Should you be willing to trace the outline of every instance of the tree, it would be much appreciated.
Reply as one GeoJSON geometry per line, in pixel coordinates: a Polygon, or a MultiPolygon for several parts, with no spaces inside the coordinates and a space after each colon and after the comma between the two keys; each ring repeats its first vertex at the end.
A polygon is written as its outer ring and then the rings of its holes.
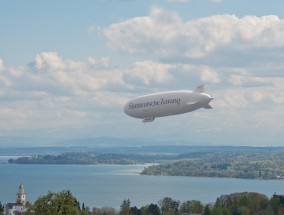
{"type": "Polygon", "coordinates": [[[203,211],[203,206],[201,202],[196,200],[191,200],[193,201],[187,201],[182,203],[179,210],[180,213],[200,213],[200,215],[203,211]]]}
{"type": "Polygon", "coordinates": [[[141,211],[135,206],[133,207],[131,207],[129,213],[129,215],[142,215],[141,211]]]}
{"type": "Polygon", "coordinates": [[[191,201],[187,201],[185,202],[184,202],[180,205],[179,212],[182,213],[190,213],[191,211],[190,212],[191,201]]]}
{"type": "Polygon", "coordinates": [[[76,199],[69,190],[65,190],[59,193],[48,192],[48,194],[44,196],[38,198],[33,205],[28,208],[28,210],[23,214],[28,215],[35,215],[39,214],[44,215],[70,215],[68,214],[76,215],[87,214],[85,213],[81,213],[80,208],[76,199]]]}
{"type": "Polygon", "coordinates": [[[124,199],[120,206],[120,210],[119,214],[122,215],[128,215],[130,211],[130,207],[131,203],[129,199],[125,200],[124,199]]]}
{"type": "Polygon", "coordinates": [[[84,203],[82,204],[81,215],[88,215],[90,212],[90,210],[88,206],[86,208],[85,205],[84,203]]]}
{"type": "Polygon", "coordinates": [[[201,214],[203,211],[203,206],[201,202],[197,200],[192,200],[191,203],[190,208],[190,212],[193,213],[197,213],[201,214]]]}
{"type": "Polygon", "coordinates": [[[148,215],[148,211],[149,205],[145,205],[141,207],[140,210],[142,215],[148,215]]]}
{"type": "Polygon", "coordinates": [[[251,214],[251,212],[249,208],[244,206],[242,206],[238,208],[238,212],[242,215],[247,215],[251,214]]]}
{"type": "Polygon", "coordinates": [[[169,197],[167,197],[163,198],[163,199],[159,201],[159,203],[161,210],[162,215],[164,215],[168,212],[171,211],[171,204],[173,200],[173,199],[169,197]]]}
{"type": "Polygon", "coordinates": [[[0,215],[4,215],[4,207],[0,201],[0,215]]]}
{"type": "Polygon", "coordinates": [[[102,208],[93,208],[93,210],[91,214],[94,215],[118,215],[117,211],[113,208],[111,207],[104,207],[102,208]]]}
{"type": "Polygon", "coordinates": [[[270,201],[270,203],[275,214],[277,214],[278,210],[280,206],[280,199],[274,196],[273,196],[270,201]]]}
{"type": "Polygon", "coordinates": [[[230,215],[231,214],[229,210],[230,209],[219,207],[214,207],[211,212],[210,214],[213,215],[230,215]]]}
{"type": "Polygon", "coordinates": [[[206,215],[210,215],[211,213],[211,212],[209,204],[207,204],[204,209],[204,213],[202,214],[206,215]]]}
{"type": "Polygon", "coordinates": [[[178,201],[176,201],[169,197],[166,197],[159,201],[160,208],[161,206],[161,211],[162,215],[173,215],[178,213],[178,210],[180,202],[178,201]]]}
{"type": "Polygon", "coordinates": [[[181,202],[173,200],[171,204],[171,209],[174,213],[175,214],[179,213],[178,212],[178,210],[180,203],[181,202]]]}
{"type": "Polygon", "coordinates": [[[160,209],[158,206],[159,205],[154,204],[150,204],[148,207],[148,210],[147,211],[149,215],[160,215],[161,214],[160,209]]]}

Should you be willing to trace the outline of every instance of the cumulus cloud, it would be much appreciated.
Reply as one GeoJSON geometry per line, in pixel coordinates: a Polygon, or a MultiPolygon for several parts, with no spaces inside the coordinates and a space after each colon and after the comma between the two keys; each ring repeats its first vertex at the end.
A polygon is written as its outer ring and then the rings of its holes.
{"type": "Polygon", "coordinates": [[[51,71],[51,72],[56,71],[70,70],[73,71],[79,71],[79,72],[85,69],[85,64],[81,62],[78,62],[70,60],[63,60],[61,56],[59,56],[59,54],[55,52],[43,52],[41,53],[36,55],[35,59],[34,60],[30,65],[34,68],[34,70],[38,72],[51,71]]]}
{"type": "Polygon", "coordinates": [[[103,33],[107,39],[110,47],[111,47],[130,54],[145,54],[160,59],[172,57],[178,57],[190,59],[202,58],[211,53],[221,49],[237,51],[246,49],[265,48],[278,48],[284,46],[284,41],[282,36],[284,33],[284,21],[274,15],[258,17],[254,16],[247,16],[240,18],[234,15],[218,15],[191,20],[184,21],[174,12],[170,12],[156,7],[151,10],[150,16],[141,17],[137,17],[113,24],[104,29],[103,33]]]}
{"type": "Polygon", "coordinates": [[[139,83],[145,85],[149,85],[155,83],[166,83],[173,79],[173,78],[170,73],[170,69],[174,68],[174,66],[173,65],[165,64],[160,63],[151,61],[143,61],[141,62],[135,62],[125,75],[126,80],[127,80],[131,83],[139,83]]]}
{"type": "Polygon", "coordinates": [[[218,128],[222,129],[230,125],[234,127],[243,126],[244,120],[255,126],[260,126],[265,122],[271,121],[271,125],[284,126],[277,118],[280,108],[284,106],[284,78],[279,77],[279,66],[274,65],[276,77],[270,76],[264,72],[265,68],[260,73],[258,67],[239,68],[217,67],[186,63],[167,63],[160,61],[149,60],[135,61],[126,68],[117,68],[112,66],[111,59],[107,57],[97,58],[90,56],[84,62],[66,59],[55,52],[44,52],[38,54],[32,62],[26,66],[12,67],[2,67],[0,74],[0,96],[2,103],[0,107],[0,126],[2,130],[9,127],[22,129],[26,127],[46,129],[51,128],[56,129],[61,127],[68,128],[77,128],[100,125],[120,119],[123,114],[122,107],[132,97],[162,90],[186,89],[191,90],[201,82],[205,83],[206,92],[216,98],[211,103],[214,109],[214,115],[210,112],[206,113],[195,112],[189,116],[197,124],[202,120],[209,119],[215,123],[218,128]],[[224,112],[229,115],[230,119],[222,120],[224,112]],[[257,117],[272,117],[269,119],[257,120],[257,117]],[[274,106],[278,107],[277,111],[269,115],[269,111],[275,111],[274,106]]]}
{"type": "MultiPolygon", "coordinates": [[[[71,60],[64,60],[58,53],[52,52],[42,52],[37,55],[32,63],[24,67],[15,67],[3,68],[0,74],[0,80],[2,88],[2,92],[6,92],[6,98],[8,93],[15,95],[19,92],[20,94],[30,97],[39,93],[45,93],[46,95],[59,96],[87,96],[92,92],[104,89],[105,90],[113,85],[118,86],[123,86],[124,84],[122,73],[113,70],[111,71],[105,70],[109,65],[109,58],[96,59],[89,57],[88,62],[79,62],[71,60]]],[[[11,99],[16,97],[11,96],[11,99]]]]}
{"type": "Polygon", "coordinates": [[[109,57],[105,57],[98,59],[99,60],[92,58],[94,57],[89,56],[88,59],[88,63],[96,67],[101,68],[106,68],[110,67],[110,59],[109,57]]]}
{"type": "Polygon", "coordinates": [[[109,46],[110,46],[131,54],[142,54],[159,55],[161,54],[165,56],[170,55],[174,48],[174,46],[169,51],[169,46],[176,44],[171,41],[173,40],[177,40],[179,24],[181,22],[180,18],[176,13],[172,12],[164,11],[160,8],[156,8],[151,11],[151,15],[148,17],[138,17],[118,23],[112,25],[108,28],[104,29],[104,35],[107,37],[109,46]]]}
{"type": "Polygon", "coordinates": [[[96,59],[90,56],[85,62],[81,62],[65,59],[55,52],[43,52],[36,55],[34,60],[26,66],[10,67],[6,67],[2,66],[0,73],[0,97],[2,102],[0,108],[0,127],[2,130],[8,127],[15,129],[23,129],[27,127],[40,129],[49,128],[81,126],[86,126],[90,123],[93,125],[97,124],[102,113],[106,111],[112,112],[114,107],[119,107],[126,101],[127,93],[123,91],[127,85],[124,81],[123,72],[111,67],[109,58],[96,59]]]}
{"type": "Polygon", "coordinates": [[[35,57],[34,64],[35,68],[40,70],[46,68],[55,69],[53,70],[63,69],[64,67],[64,65],[60,56],[58,56],[58,54],[54,52],[44,52],[39,54],[35,57]]]}

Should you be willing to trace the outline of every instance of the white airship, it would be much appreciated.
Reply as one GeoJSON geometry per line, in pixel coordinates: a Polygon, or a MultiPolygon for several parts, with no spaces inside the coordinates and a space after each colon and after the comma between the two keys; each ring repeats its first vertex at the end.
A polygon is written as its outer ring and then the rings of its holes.
{"type": "Polygon", "coordinates": [[[125,104],[124,108],[124,112],[129,116],[136,118],[143,119],[142,121],[143,123],[150,122],[154,121],[155,118],[186,113],[196,110],[200,108],[213,109],[208,103],[214,98],[204,92],[204,86],[203,84],[196,87],[195,91],[171,91],[152,94],[137,97],[131,100],[125,104]]]}

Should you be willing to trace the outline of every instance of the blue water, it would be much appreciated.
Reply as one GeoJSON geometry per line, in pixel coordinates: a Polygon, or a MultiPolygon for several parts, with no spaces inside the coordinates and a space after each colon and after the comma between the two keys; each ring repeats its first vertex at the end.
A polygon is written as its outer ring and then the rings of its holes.
{"type": "Polygon", "coordinates": [[[245,191],[262,193],[270,197],[275,193],[284,194],[284,181],[270,180],[252,180],[221,178],[187,177],[155,176],[147,176],[139,175],[139,173],[146,165],[20,165],[3,163],[3,156],[1,161],[0,157],[0,200],[2,203],[15,202],[16,195],[20,183],[23,182],[25,189],[27,200],[34,202],[40,196],[44,195],[49,191],[59,192],[65,189],[69,189],[80,203],[84,203],[91,208],[96,207],[110,206],[118,209],[122,201],[129,198],[132,206],[140,207],[152,203],[157,203],[161,199],[168,196],[181,201],[197,199],[205,203],[214,202],[219,195],[245,191]]]}

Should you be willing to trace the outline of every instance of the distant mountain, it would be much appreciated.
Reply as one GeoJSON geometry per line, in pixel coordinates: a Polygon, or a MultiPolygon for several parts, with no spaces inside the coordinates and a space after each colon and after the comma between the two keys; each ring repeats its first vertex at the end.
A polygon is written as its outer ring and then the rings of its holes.
{"type": "Polygon", "coordinates": [[[53,154],[57,154],[65,152],[86,152],[91,151],[105,153],[147,153],[172,154],[179,155],[196,152],[215,152],[238,151],[253,151],[269,153],[271,151],[284,152],[284,147],[261,147],[239,146],[213,146],[210,144],[204,145],[207,143],[193,143],[183,140],[158,140],[131,138],[101,137],[86,138],[78,139],[64,140],[64,141],[56,139],[48,138],[13,137],[0,137],[0,155],[20,155],[53,154]]]}
{"type": "Polygon", "coordinates": [[[88,147],[83,145],[83,146],[66,146],[38,147],[13,147],[1,148],[0,152],[0,156],[22,156],[41,155],[45,155],[49,154],[56,155],[67,152],[87,152],[106,153],[129,154],[157,154],[172,155],[177,156],[178,159],[187,158],[195,154],[201,153],[214,152],[253,152],[264,153],[268,154],[272,152],[284,152],[284,147],[252,147],[242,146],[238,147],[232,146],[184,146],[176,145],[140,146],[122,146],[122,147],[118,145],[113,147],[109,146],[105,147],[101,146],[88,147]]]}
{"type": "Polygon", "coordinates": [[[173,141],[158,141],[149,139],[129,138],[104,137],[95,137],[75,139],[63,140],[53,138],[39,137],[23,137],[11,136],[1,137],[0,135],[0,148],[7,147],[42,147],[40,146],[47,147],[104,147],[128,146],[134,146],[157,145],[169,145],[173,144],[173,141]]]}
{"type": "Polygon", "coordinates": [[[162,139],[158,140],[145,137],[146,138],[127,138],[107,137],[109,136],[101,137],[93,137],[73,139],[62,139],[46,137],[19,137],[15,136],[1,137],[0,135],[0,148],[7,147],[117,147],[117,146],[121,147],[151,146],[156,145],[154,146],[167,145],[200,145],[204,146],[211,145],[215,145],[217,144],[210,143],[192,142],[192,140],[178,140],[162,139]]]}
{"type": "Polygon", "coordinates": [[[217,145],[213,143],[199,142],[192,142],[192,140],[182,140],[164,139],[156,140],[158,139],[142,138],[127,138],[107,137],[93,137],[89,138],[85,138],[68,140],[56,142],[53,146],[60,146],[93,147],[134,147],[155,146],[181,146],[212,146],[217,145]]]}
{"type": "Polygon", "coordinates": [[[32,137],[14,136],[0,136],[0,148],[7,147],[28,147],[45,146],[49,146],[59,141],[59,140],[55,138],[43,137],[45,138],[37,137],[32,137]]]}
{"type": "Polygon", "coordinates": [[[124,138],[108,137],[94,137],[92,138],[74,139],[70,140],[62,141],[56,143],[55,145],[60,146],[69,146],[75,147],[73,146],[88,147],[108,147],[127,146],[137,146],[153,144],[153,142],[151,141],[127,138],[123,139],[124,138]]]}

